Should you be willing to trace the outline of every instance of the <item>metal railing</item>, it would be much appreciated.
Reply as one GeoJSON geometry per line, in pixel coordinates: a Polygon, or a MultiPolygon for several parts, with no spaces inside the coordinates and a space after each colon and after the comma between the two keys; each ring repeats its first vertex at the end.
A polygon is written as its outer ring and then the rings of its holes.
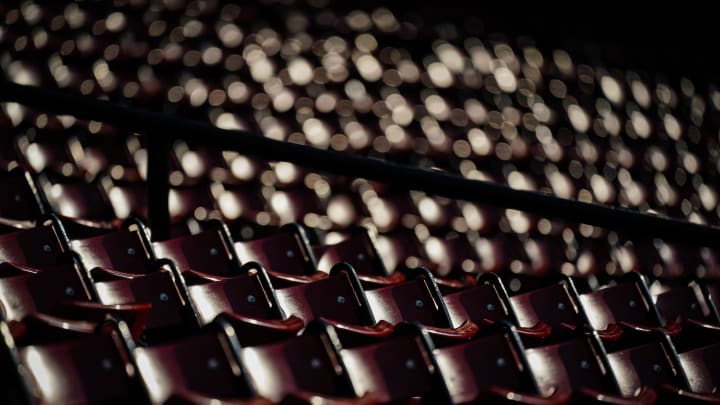
{"type": "Polygon", "coordinates": [[[121,129],[146,135],[148,140],[148,193],[149,223],[154,239],[166,239],[169,235],[170,220],[168,203],[169,185],[168,177],[170,148],[174,139],[191,140],[271,161],[287,161],[309,169],[370,180],[459,200],[479,202],[499,207],[517,209],[549,218],[568,220],[620,231],[635,236],[648,236],[712,247],[720,242],[720,228],[631,210],[566,199],[538,192],[516,190],[506,186],[483,181],[467,179],[455,174],[403,165],[367,157],[274,140],[246,131],[221,129],[206,123],[151,112],[125,105],[41,87],[21,85],[0,78],[0,101],[13,102],[55,114],[68,114],[79,118],[107,123],[121,129]]]}

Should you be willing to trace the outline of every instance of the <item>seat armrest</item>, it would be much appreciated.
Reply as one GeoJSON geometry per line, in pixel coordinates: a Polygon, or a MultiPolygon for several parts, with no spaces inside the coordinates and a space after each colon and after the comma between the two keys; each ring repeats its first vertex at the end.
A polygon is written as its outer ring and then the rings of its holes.
{"type": "Polygon", "coordinates": [[[271,405],[273,402],[261,397],[257,397],[246,399],[241,399],[217,398],[208,396],[204,394],[186,389],[181,389],[175,391],[164,403],[168,405],[271,405]]]}
{"type": "Polygon", "coordinates": [[[181,272],[183,278],[188,286],[193,285],[205,284],[210,282],[219,281],[230,278],[206,273],[190,269],[181,272]]]}
{"type": "Polygon", "coordinates": [[[594,402],[618,405],[647,405],[654,404],[657,399],[657,393],[653,390],[644,386],[643,389],[636,395],[632,397],[624,397],[619,395],[603,392],[588,388],[582,388],[578,391],[576,396],[580,403],[594,402]]]}
{"type": "Polygon", "coordinates": [[[551,335],[552,331],[552,327],[544,322],[539,322],[531,327],[525,327],[515,326],[516,330],[520,336],[525,337],[536,339],[545,339],[551,335]]]}
{"type": "Polygon", "coordinates": [[[140,274],[128,273],[106,268],[99,267],[95,267],[90,270],[90,274],[94,282],[98,282],[111,281],[122,279],[131,279],[143,276],[145,274],[140,274]]]}
{"type": "Polygon", "coordinates": [[[268,272],[268,273],[272,280],[272,284],[276,287],[278,287],[278,283],[281,285],[285,284],[288,285],[304,284],[329,277],[327,273],[319,271],[316,271],[315,273],[307,275],[300,275],[283,273],[273,272],[268,272]]]}
{"type": "Polygon", "coordinates": [[[685,403],[713,403],[720,404],[720,394],[714,393],[697,393],[682,389],[678,387],[666,384],[664,384],[659,387],[661,395],[667,395],[672,398],[671,402],[687,404],[685,403]]]}
{"type": "Polygon", "coordinates": [[[373,325],[368,326],[364,325],[351,324],[337,321],[321,317],[320,320],[334,327],[340,334],[351,335],[355,335],[359,337],[381,339],[386,337],[392,334],[394,330],[394,326],[386,321],[382,320],[373,325]]]}
{"type": "Polygon", "coordinates": [[[555,392],[549,396],[544,397],[536,394],[531,394],[516,392],[503,387],[495,386],[490,386],[481,393],[478,403],[482,403],[483,399],[491,403],[521,404],[538,405],[556,405],[569,403],[571,398],[569,394],[555,392]]]}
{"type": "Polygon", "coordinates": [[[381,287],[400,283],[406,280],[406,276],[398,271],[387,276],[378,275],[358,274],[358,278],[364,285],[368,284],[373,287],[381,287]]]}
{"type": "Polygon", "coordinates": [[[446,328],[423,325],[423,329],[435,340],[446,341],[454,341],[469,340],[476,335],[479,330],[478,325],[471,321],[467,320],[456,328],[446,328]]]}
{"type": "Polygon", "coordinates": [[[349,398],[333,396],[300,390],[294,392],[287,395],[279,404],[286,405],[313,404],[334,405],[372,405],[382,403],[371,393],[366,394],[362,397],[358,398],[349,398]]]}
{"type": "Polygon", "coordinates": [[[680,319],[676,319],[664,327],[646,326],[624,321],[620,322],[620,326],[623,328],[638,332],[642,332],[663,331],[667,333],[670,337],[675,337],[681,332],[682,328],[682,323],[680,319]]]}
{"type": "Polygon", "coordinates": [[[243,345],[255,345],[285,339],[296,334],[305,326],[303,320],[293,315],[284,320],[268,319],[250,317],[239,314],[232,314],[224,313],[217,316],[224,316],[233,326],[237,331],[237,335],[243,345]]]}
{"type": "Polygon", "coordinates": [[[63,318],[96,322],[103,322],[108,315],[113,316],[127,323],[134,340],[138,341],[148,321],[153,304],[147,303],[119,304],[109,305],[92,302],[80,301],[65,301],[54,308],[52,314],[63,318]]]}
{"type": "Polygon", "coordinates": [[[623,333],[623,329],[619,325],[615,324],[609,324],[606,329],[597,332],[598,336],[604,341],[616,341],[621,338],[623,333]]]}

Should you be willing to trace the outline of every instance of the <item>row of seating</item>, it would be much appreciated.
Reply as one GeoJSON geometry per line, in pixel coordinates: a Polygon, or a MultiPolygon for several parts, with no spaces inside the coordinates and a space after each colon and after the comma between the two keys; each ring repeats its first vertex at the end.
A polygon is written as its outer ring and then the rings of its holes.
{"type": "MultiPolygon", "coordinates": [[[[206,230],[193,235],[151,243],[141,221],[130,221],[121,229],[100,229],[52,216],[37,226],[0,235],[0,301],[10,337],[17,342],[21,354],[17,364],[33,373],[49,373],[45,368],[24,357],[50,340],[62,340],[93,329],[88,325],[111,315],[128,322],[123,333],[133,347],[137,343],[146,348],[131,350],[154,402],[163,402],[173,395],[183,395],[200,377],[183,387],[186,365],[170,361],[167,353],[176,353],[197,339],[204,343],[195,350],[187,361],[192,363],[199,360],[194,352],[209,350],[207,339],[200,337],[215,321],[231,324],[231,337],[243,348],[238,354],[258,394],[278,402],[288,394],[361,395],[370,392],[383,402],[418,394],[434,400],[463,402],[483,393],[529,390],[530,394],[548,396],[563,386],[564,396],[585,388],[560,375],[539,385],[538,380],[550,377],[539,370],[534,378],[530,369],[544,366],[547,360],[527,361],[566,347],[597,351],[598,344],[607,358],[596,358],[612,365],[594,384],[606,384],[622,372],[610,393],[628,397],[663,384],[676,385],[675,396],[687,391],[704,392],[718,379],[708,371],[711,345],[718,343],[714,334],[719,323],[717,285],[710,280],[685,286],[666,285],[663,292],[652,296],[642,275],[635,273],[597,288],[562,277],[556,283],[545,277],[526,288],[527,292],[511,295],[499,277],[489,272],[475,280],[434,277],[426,268],[388,274],[367,233],[361,232],[339,244],[311,248],[302,227],[291,225],[259,240],[235,243],[223,223],[211,223],[206,230]],[[312,370],[318,360],[331,369],[346,370],[352,388],[314,384],[324,380],[296,376],[303,369],[289,349],[309,338],[310,325],[321,319],[342,365],[330,367],[327,358],[309,357],[312,370]],[[515,352],[516,370],[531,385],[506,385],[523,381],[518,376],[502,381],[501,391],[484,392],[487,386],[468,391],[469,377],[488,370],[469,361],[498,339],[515,352]],[[424,388],[410,374],[386,374],[399,364],[383,363],[398,346],[408,348],[399,335],[419,345],[415,353],[405,361],[404,373],[426,365],[427,381],[435,381],[424,388]],[[679,373],[677,364],[686,352],[692,357],[679,373]],[[416,322],[414,337],[406,336],[406,322],[416,322]],[[47,315],[79,319],[83,327],[47,315]],[[703,373],[692,387],[687,373],[703,373]],[[293,384],[277,377],[293,371],[293,384]],[[368,375],[384,376],[371,384],[368,375]],[[659,365],[661,371],[649,372],[644,369],[659,365]],[[162,367],[148,359],[162,359],[162,367]]],[[[64,394],[90,395],[83,383],[64,394]]],[[[202,391],[219,396],[230,395],[202,385],[202,391]]],[[[577,352],[553,362],[577,360],[577,352]]],[[[119,393],[106,389],[94,394],[115,396],[119,393]]],[[[58,347],[59,354],[83,339],[58,347]]],[[[39,392],[52,403],[55,393],[39,392]]],[[[55,351],[47,353],[57,361],[63,358],[55,351]]]]}
{"type": "MultiPolygon", "coordinates": [[[[170,209],[175,237],[189,232],[187,219],[221,218],[229,223],[234,237],[239,240],[252,239],[262,235],[267,225],[299,222],[319,230],[318,243],[335,242],[353,226],[362,225],[378,230],[378,250],[391,271],[406,264],[405,260],[411,257],[423,259],[424,265],[437,268],[439,273],[493,271],[512,267],[516,273],[540,275],[560,271],[566,275],[617,274],[635,269],[652,276],[662,278],[711,277],[718,273],[718,261],[710,249],[622,235],[595,227],[552,221],[514,210],[503,210],[476,203],[454,201],[416,192],[408,192],[361,180],[350,180],[305,171],[287,163],[269,164],[235,155],[249,165],[250,174],[245,180],[231,174],[223,183],[182,184],[171,187],[170,209]],[[263,184],[268,172],[278,179],[284,179],[283,183],[263,184]]],[[[2,197],[0,216],[18,219],[29,219],[43,212],[53,211],[67,217],[96,221],[110,222],[134,215],[147,219],[147,183],[141,179],[141,166],[112,155],[129,156],[112,141],[102,147],[79,146],[83,156],[90,155],[106,163],[102,172],[90,173],[72,155],[68,136],[60,130],[45,140],[33,139],[23,153],[14,147],[12,137],[5,154],[6,164],[12,170],[0,172],[0,176],[11,185],[10,192],[2,197]],[[54,163],[39,167],[33,165],[31,150],[44,150],[42,161],[54,163]],[[123,179],[112,179],[112,172],[122,172],[123,179]],[[18,165],[42,170],[28,173],[18,165]]],[[[142,138],[119,136],[125,143],[142,138]]]]}
{"type": "MultiPolygon", "coordinates": [[[[401,7],[351,10],[345,13],[302,2],[261,6],[208,3],[201,7],[191,2],[149,7],[145,2],[119,3],[107,8],[81,3],[62,5],[41,1],[3,6],[6,28],[0,37],[10,61],[9,76],[17,81],[61,87],[118,100],[130,100],[149,109],[181,113],[222,127],[251,129],[269,137],[445,169],[465,176],[507,183],[513,187],[547,191],[563,197],[638,208],[704,223],[717,224],[717,158],[720,148],[715,135],[719,118],[720,92],[711,85],[707,89],[685,77],[678,84],[647,73],[588,64],[560,49],[548,51],[528,38],[480,37],[460,26],[444,24],[401,7]]],[[[35,119],[13,109],[13,122],[35,119]]],[[[198,158],[190,152],[188,162],[198,158]]]]}

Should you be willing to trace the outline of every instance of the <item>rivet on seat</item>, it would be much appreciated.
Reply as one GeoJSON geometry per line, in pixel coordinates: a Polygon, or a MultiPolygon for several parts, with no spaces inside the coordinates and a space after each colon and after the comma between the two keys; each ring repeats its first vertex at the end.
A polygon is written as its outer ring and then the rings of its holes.
{"type": "Polygon", "coordinates": [[[250,303],[255,303],[256,301],[256,297],[254,295],[250,294],[247,297],[247,302],[250,303]]]}
{"type": "Polygon", "coordinates": [[[496,361],[496,365],[499,367],[504,367],[506,364],[506,359],[505,361],[504,357],[498,357],[496,361]]]}
{"type": "Polygon", "coordinates": [[[655,365],[654,363],[652,368],[655,373],[660,374],[662,371],[662,367],[661,365],[656,363],[655,365]]]}
{"type": "Polygon", "coordinates": [[[414,369],[416,365],[414,360],[412,359],[408,359],[407,361],[406,359],[405,365],[407,369],[414,369]]]}
{"type": "Polygon", "coordinates": [[[423,308],[424,306],[424,302],[422,300],[418,299],[415,302],[415,306],[418,308],[423,308]]]}
{"type": "Polygon", "coordinates": [[[365,258],[364,254],[362,253],[358,253],[357,258],[359,261],[363,261],[365,258]]]}
{"type": "Polygon", "coordinates": [[[128,248],[127,250],[127,254],[130,256],[134,256],[136,252],[134,248],[128,248]]]}
{"type": "Polygon", "coordinates": [[[216,358],[212,357],[211,356],[208,360],[207,364],[209,369],[214,370],[218,368],[219,364],[218,360],[216,358]]]}
{"type": "Polygon", "coordinates": [[[113,367],[113,363],[111,359],[107,358],[106,358],[102,360],[101,365],[104,370],[111,370],[113,367]]]}
{"type": "Polygon", "coordinates": [[[69,286],[65,288],[65,295],[69,296],[73,296],[75,295],[75,291],[71,286],[70,288],[69,286]]]}
{"type": "Polygon", "coordinates": [[[160,301],[165,302],[167,302],[169,299],[169,297],[167,293],[161,293],[159,296],[160,301]]]}
{"type": "Polygon", "coordinates": [[[42,250],[47,253],[51,252],[52,249],[50,245],[46,244],[45,243],[42,247],[42,250]]]}
{"type": "Polygon", "coordinates": [[[631,308],[635,308],[637,305],[636,301],[635,300],[631,300],[628,302],[628,306],[631,308]]]}
{"type": "Polygon", "coordinates": [[[337,300],[336,298],[337,303],[342,304],[346,303],[344,302],[346,301],[344,296],[337,296],[337,300]]]}
{"type": "Polygon", "coordinates": [[[586,360],[582,360],[580,363],[580,367],[583,369],[589,369],[590,367],[590,363],[586,360]]]}
{"type": "Polygon", "coordinates": [[[310,364],[311,368],[315,369],[319,369],[320,368],[322,364],[319,358],[312,358],[310,362],[310,364]]]}
{"type": "Polygon", "coordinates": [[[218,253],[218,249],[213,247],[214,248],[211,248],[209,252],[211,256],[217,256],[219,252],[218,253]]]}
{"type": "Polygon", "coordinates": [[[292,250],[288,250],[286,253],[287,257],[289,258],[293,258],[294,256],[294,252],[292,250]]]}
{"type": "Polygon", "coordinates": [[[495,305],[491,303],[489,303],[488,305],[487,303],[486,309],[489,311],[494,311],[495,309],[495,305]]]}
{"type": "Polygon", "coordinates": [[[559,302],[557,305],[558,310],[563,311],[566,309],[566,305],[562,302],[559,302]]]}

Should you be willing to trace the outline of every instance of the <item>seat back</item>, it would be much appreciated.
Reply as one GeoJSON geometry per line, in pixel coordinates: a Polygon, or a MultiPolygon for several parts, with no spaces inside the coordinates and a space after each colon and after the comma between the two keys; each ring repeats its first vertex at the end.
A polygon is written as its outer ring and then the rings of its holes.
{"type": "Polygon", "coordinates": [[[273,401],[280,401],[287,395],[300,390],[319,393],[331,396],[352,396],[347,379],[343,369],[339,363],[337,354],[326,335],[311,332],[276,343],[243,348],[241,352],[241,358],[249,373],[249,378],[257,388],[259,394],[273,401]]]}
{"type": "Polygon", "coordinates": [[[153,242],[154,247],[157,257],[170,259],[174,261],[180,271],[191,270],[199,271],[204,273],[222,276],[229,276],[237,273],[233,265],[233,256],[231,252],[232,247],[227,245],[219,229],[209,229],[194,235],[153,242]]]}
{"type": "Polygon", "coordinates": [[[198,312],[199,317],[202,324],[210,323],[217,315],[224,312],[254,317],[270,319],[277,319],[280,312],[272,296],[273,291],[269,290],[269,286],[262,282],[260,273],[256,270],[252,270],[247,273],[219,280],[196,284],[188,286],[189,296],[198,312]]]}
{"type": "Polygon", "coordinates": [[[511,302],[518,319],[519,326],[526,327],[531,327],[535,325],[539,322],[543,322],[554,328],[559,328],[563,325],[568,325],[574,327],[581,327],[584,322],[584,318],[579,307],[576,302],[567,283],[560,282],[552,285],[510,297],[511,302]]]}
{"type": "Polygon", "coordinates": [[[555,390],[565,393],[577,392],[584,387],[601,392],[617,392],[617,384],[602,360],[603,353],[599,353],[589,338],[579,337],[556,344],[532,348],[525,350],[525,355],[531,370],[539,386],[540,391],[546,395],[550,394],[555,390]]]}
{"type": "Polygon", "coordinates": [[[644,387],[656,388],[664,384],[674,385],[682,388],[687,385],[682,382],[681,371],[675,367],[666,348],[658,340],[650,342],[608,354],[608,360],[612,370],[618,381],[620,392],[623,396],[632,396],[644,387]]]}
{"type": "Polygon", "coordinates": [[[652,302],[647,299],[648,294],[643,293],[644,283],[628,280],[606,288],[580,295],[580,300],[588,318],[590,324],[596,331],[605,330],[609,325],[619,323],[623,321],[640,325],[661,326],[652,302]]]}
{"type": "Polygon", "coordinates": [[[388,272],[379,256],[367,231],[363,228],[357,230],[348,238],[336,244],[315,247],[314,252],[318,262],[317,268],[322,271],[329,272],[333,265],[342,262],[346,262],[352,265],[358,274],[379,275],[383,276],[388,274],[388,272]]]}
{"type": "Polygon", "coordinates": [[[356,395],[373,394],[381,403],[403,400],[415,397],[421,397],[429,403],[449,403],[450,399],[438,367],[432,356],[432,350],[427,337],[417,331],[413,333],[401,333],[373,344],[352,348],[342,349],[340,353],[356,395]]]}
{"type": "Polygon", "coordinates": [[[60,231],[51,223],[49,222],[44,224],[39,224],[36,228],[22,230],[6,234],[0,235],[0,263],[5,262],[13,263],[19,265],[32,267],[40,269],[57,264],[60,255],[66,251],[60,231]]]}
{"type": "Polygon", "coordinates": [[[358,325],[373,325],[375,321],[368,305],[362,288],[353,270],[347,269],[343,271],[335,272],[329,276],[312,282],[276,290],[277,299],[280,306],[286,315],[294,315],[306,322],[322,317],[340,322],[358,325]]]}
{"type": "Polygon", "coordinates": [[[135,227],[130,229],[124,229],[98,236],[70,241],[73,250],[79,254],[85,267],[90,270],[96,267],[115,270],[127,273],[142,274],[149,271],[150,262],[154,259],[154,254],[146,239],[143,228],[135,227]]]}
{"type": "MultiPolygon", "coordinates": [[[[108,305],[139,303],[150,303],[152,306],[143,337],[147,340],[156,341],[176,337],[175,333],[182,335],[197,327],[197,321],[194,317],[194,309],[183,291],[184,286],[180,280],[169,270],[162,268],[149,274],[139,275],[116,272],[102,275],[106,281],[95,282],[95,286],[100,303],[108,305]]],[[[94,271],[93,275],[97,280],[98,276],[94,271]]]]}
{"type": "Polygon", "coordinates": [[[433,353],[454,403],[470,402],[476,399],[486,390],[494,386],[501,387],[508,390],[523,392],[535,391],[535,387],[529,382],[525,364],[521,361],[523,353],[513,342],[513,338],[507,330],[501,330],[485,336],[479,337],[469,342],[441,348],[436,348],[433,353]]]}
{"type": "Polygon", "coordinates": [[[188,391],[216,398],[235,399],[247,397],[249,393],[247,383],[242,375],[240,366],[224,333],[211,328],[199,334],[164,344],[147,347],[137,347],[133,352],[140,373],[154,403],[163,403],[176,394],[188,391]]]}
{"type": "Polygon", "coordinates": [[[398,284],[366,291],[366,297],[375,320],[384,320],[394,325],[403,322],[419,322],[425,325],[450,328],[451,324],[447,309],[434,280],[427,269],[418,269],[414,278],[398,284]]]}
{"type": "Polygon", "coordinates": [[[306,242],[301,234],[290,230],[284,230],[268,237],[247,241],[235,242],[234,247],[242,264],[251,261],[259,262],[269,273],[282,273],[300,275],[309,274],[315,271],[315,262],[306,242]]]}
{"type": "Polygon", "coordinates": [[[36,271],[29,269],[21,269],[6,263],[0,265],[0,312],[6,320],[21,320],[26,315],[36,313],[52,313],[61,304],[65,301],[90,301],[92,296],[82,277],[78,268],[71,264],[57,265],[42,271],[36,271]]]}

